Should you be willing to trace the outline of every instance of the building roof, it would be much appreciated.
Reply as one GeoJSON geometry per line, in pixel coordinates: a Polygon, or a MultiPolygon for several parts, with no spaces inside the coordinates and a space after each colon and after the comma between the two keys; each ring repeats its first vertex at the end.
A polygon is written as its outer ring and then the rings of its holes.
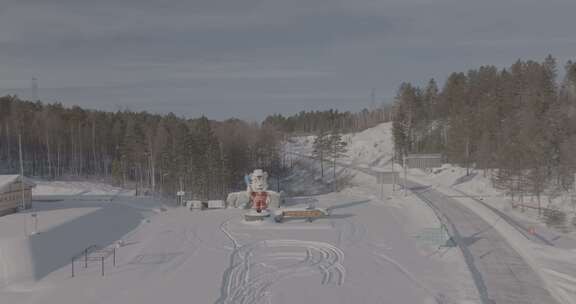
{"type": "MultiPolygon", "coordinates": [[[[0,175],[0,192],[3,192],[9,185],[18,181],[20,181],[20,175],[0,175]]],[[[30,187],[34,187],[35,185],[32,181],[26,178],[24,178],[24,184],[30,187]]]]}

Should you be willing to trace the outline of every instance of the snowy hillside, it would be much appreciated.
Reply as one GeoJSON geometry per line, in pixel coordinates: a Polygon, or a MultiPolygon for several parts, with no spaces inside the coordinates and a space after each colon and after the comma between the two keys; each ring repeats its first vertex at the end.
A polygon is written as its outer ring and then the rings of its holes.
{"type": "MultiPolygon", "coordinates": [[[[341,162],[355,164],[375,166],[384,166],[389,163],[393,156],[392,124],[390,122],[380,124],[376,126],[357,133],[344,134],[342,138],[347,144],[347,148],[346,157],[341,160],[341,162]]],[[[315,136],[294,137],[287,148],[289,152],[302,153],[302,154],[311,155],[315,136]]]]}
{"type": "Polygon", "coordinates": [[[368,164],[371,166],[384,166],[392,159],[394,151],[393,150],[393,141],[391,129],[392,122],[381,124],[373,128],[371,128],[355,134],[346,134],[343,138],[348,144],[347,148],[348,150],[346,154],[348,159],[351,163],[368,164]]]}

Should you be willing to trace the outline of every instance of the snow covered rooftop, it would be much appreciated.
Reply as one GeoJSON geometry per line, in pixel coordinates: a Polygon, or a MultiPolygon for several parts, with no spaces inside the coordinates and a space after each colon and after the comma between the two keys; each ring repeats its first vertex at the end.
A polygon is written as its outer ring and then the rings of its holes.
{"type": "MultiPolygon", "coordinates": [[[[20,180],[20,175],[0,175],[0,192],[4,191],[8,186],[9,185],[20,180]]],[[[27,186],[32,187],[36,186],[33,182],[26,178],[24,178],[24,182],[27,186]]]]}

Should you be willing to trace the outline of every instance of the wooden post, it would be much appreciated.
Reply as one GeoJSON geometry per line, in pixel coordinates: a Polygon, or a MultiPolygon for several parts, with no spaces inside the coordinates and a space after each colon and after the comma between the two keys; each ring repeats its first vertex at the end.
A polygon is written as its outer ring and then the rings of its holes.
{"type": "Polygon", "coordinates": [[[101,271],[103,277],[104,275],[104,258],[102,255],[101,260],[101,271]]]}
{"type": "Polygon", "coordinates": [[[114,246],[113,251],[113,265],[115,268],[116,264],[116,249],[114,246]]]}
{"type": "Polygon", "coordinates": [[[74,258],[72,258],[72,277],[75,277],[74,264],[74,258]]]}
{"type": "Polygon", "coordinates": [[[88,264],[88,249],[87,247],[84,251],[85,259],[85,267],[83,268],[87,268],[88,264]]]}

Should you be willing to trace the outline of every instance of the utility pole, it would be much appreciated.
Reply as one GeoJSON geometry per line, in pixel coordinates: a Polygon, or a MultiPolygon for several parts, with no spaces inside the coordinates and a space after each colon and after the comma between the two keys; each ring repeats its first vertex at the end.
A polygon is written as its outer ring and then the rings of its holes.
{"type": "Polygon", "coordinates": [[[153,195],[155,196],[156,190],[156,179],[155,166],[153,158],[152,153],[150,153],[150,159],[149,157],[151,172],[150,171],[151,177],[151,183],[153,195]]]}
{"type": "Polygon", "coordinates": [[[334,158],[333,161],[333,191],[336,192],[337,190],[337,183],[336,166],[336,158],[334,158]]]}
{"type": "Polygon", "coordinates": [[[26,209],[25,201],[24,188],[24,177],[23,160],[22,151],[21,134],[18,135],[19,147],[19,152],[20,172],[20,176],[21,196],[21,207],[23,210],[26,209]]]}
{"type": "Polygon", "coordinates": [[[376,89],[374,88],[372,88],[371,91],[371,99],[370,110],[373,111],[374,111],[376,107],[375,102],[375,96],[376,92],[375,94],[376,89]]]}
{"type": "Polygon", "coordinates": [[[407,174],[406,157],[408,156],[404,155],[403,159],[404,177],[404,196],[407,196],[407,174]]]}
{"type": "Polygon", "coordinates": [[[392,168],[393,182],[392,184],[393,192],[395,192],[397,180],[396,181],[395,168],[395,153],[394,151],[392,158],[391,166],[392,168]]]}
{"type": "Polygon", "coordinates": [[[181,176],[179,178],[179,189],[180,189],[178,193],[179,193],[178,198],[179,196],[179,200],[178,204],[181,205],[182,205],[183,201],[183,194],[184,196],[183,187],[183,180],[181,176]]]}
{"type": "Polygon", "coordinates": [[[36,102],[39,98],[38,91],[38,81],[36,77],[32,77],[31,84],[31,97],[32,101],[36,102]]]}
{"type": "Polygon", "coordinates": [[[155,177],[156,179],[155,169],[153,147],[152,143],[152,139],[149,139],[149,143],[148,161],[149,169],[148,173],[150,178],[151,188],[154,197],[155,197],[156,189],[156,182],[155,177]]]}

